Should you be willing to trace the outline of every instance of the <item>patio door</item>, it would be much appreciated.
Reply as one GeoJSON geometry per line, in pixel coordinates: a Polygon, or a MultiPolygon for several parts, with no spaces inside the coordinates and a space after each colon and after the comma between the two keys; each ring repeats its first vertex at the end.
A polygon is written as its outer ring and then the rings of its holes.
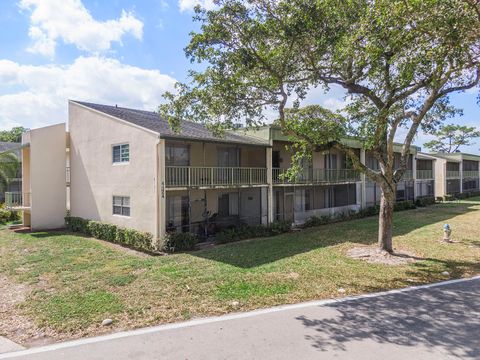
{"type": "Polygon", "coordinates": [[[167,231],[172,231],[189,232],[190,230],[189,224],[190,226],[189,212],[190,214],[189,198],[188,196],[176,195],[167,196],[166,201],[166,207],[167,231]]]}
{"type": "Polygon", "coordinates": [[[284,220],[290,222],[294,223],[294,193],[292,192],[290,193],[285,193],[284,198],[284,220]]]}

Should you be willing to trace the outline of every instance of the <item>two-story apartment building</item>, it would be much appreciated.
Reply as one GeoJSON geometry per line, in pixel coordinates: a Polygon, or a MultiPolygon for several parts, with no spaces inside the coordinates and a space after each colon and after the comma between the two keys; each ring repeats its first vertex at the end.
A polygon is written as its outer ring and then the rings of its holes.
{"type": "Polygon", "coordinates": [[[476,191],[480,191],[480,156],[471,154],[459,153],[441,153],[429,154],[436,159],[435,172],[436,176],[435,193],[436,196],[441,197],[448,195],[454,195],[476,191]]]}
{"type": "MultiPolygon", "coordinates": [[[[362,179],[359,173],[354,170],[344,154],[336,150],[313,152],[311,161],[305,161],[303,169],[294,180],[288,179],[284,176],[291,165],[292,149],[290,140],[282,133],[280,128],[276,126],[265,126],[258,129],[246,131],[247,135],[267,140],[272,148],[271,164],[272,172],[271,187],[272,199],[271,203],[274,221],[291,221],[295,223],[301,223],[313,216],[331,215],[341,212],[358,211],[362,206],[362,179]]],[[[361,155],[361,143],[355,140],[344,140],[361,155]]]]}
{"type": "MultiPolygon", "coordinates": [[[[69,101],[68,129],[62,124],[32,130],[24,134],[22,147],[23,167],[23,192],[10,194],[10,207],[24,211],[24,224],[34,229],[61,227],[67,210],[74,216],[101,221],[152,233],[157,240],[170,231],[193,232],[205,238],[222,229],[243,224],[267,224],[281,220],[301,223],[310,217],[357,211],[379,203],[381,190],[352,168],[350,161],[343,153],[334,150],[314,152],[311,161],[305,162],[303,170],[293,181],[282,176],[291,165],[292,146],[289,140],[277,126],[267,126],[252,130],[228,131],[219,136],[201,124],[183,121],[177,131],[173,131],[167,122],[154,112],[74,101],[69,101]]],[[[418,153],[417,147],[412,147],[407,172],[398,187],[397,200],[413,200],[419,196],[431,196],[434,184],[433,176],[435,159],[418,153]]],[[[375,169],[375,161],[357,139],[345,139],[344,143],[356,151],[362,161],[375,169]]]]}

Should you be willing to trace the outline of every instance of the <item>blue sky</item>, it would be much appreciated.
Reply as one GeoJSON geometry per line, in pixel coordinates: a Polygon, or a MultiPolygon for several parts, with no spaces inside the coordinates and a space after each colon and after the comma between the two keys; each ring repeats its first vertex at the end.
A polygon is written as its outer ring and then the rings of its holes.
{"type": "MultiPolygon", "coordinates": [[[[198,3],[207,7],[212,7],[212,0],[114,0],[104,1],[82,0],[3,0],[0,15],[0,121],[0,130],[20,125],[32,128],[67,121],[67,99],[74,99],[154,110],[162,100],[162,92],[173,89],[175,81],[184,81],[188,70],[193,65],[185,58],[183,50],[189,39],[189,32],[198,28],[198,24],[192,22],[193,6],[198,3]]],[[[478,90],[452,96],[453,103],[464,110],[464,116],[453,121],[459,123],[480,126],[480,107],[475,103],[478,90]]],[[[343,104],[342,91],[335,89],[327,94],[315,89],[308,96],[308,103],[317,103],[335,110],[343,104]]],[[[480,142],[463,150],[479,154],[480,142]]],[[[415,142],[421,145],[429,138],[421,133],[415,142]]]]}

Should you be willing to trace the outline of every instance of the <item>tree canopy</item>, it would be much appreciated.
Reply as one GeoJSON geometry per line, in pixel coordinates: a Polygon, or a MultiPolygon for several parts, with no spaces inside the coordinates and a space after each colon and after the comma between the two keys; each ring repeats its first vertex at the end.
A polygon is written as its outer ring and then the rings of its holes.
{"type": "Polygon", "coordinates": [[[473,144],[473,140],[480,137],[480,130],[474,127],[451,124],[441,126],[430,133],[437,138],[424,144],[425,147],[433,151],[438,152],[449,153],[458,152],[462,146],[468,146],[473,144]]]}
{"type": "Polygon", "coordinates": [[[202,71],[190,71],[189,83],[176,85],[176,93],[166,93],[167,103],[160,106],[160,113],[176,128],[182,119],[195,120],[225,129],[238,122],[254,125],[267,121],[273,110],[283,130],[301,145],[298,149],[307,152],[318,145],[342,150],[350,157],[355,167],[381,186],[382,194],[380,233],[384,249],[391,251],[391,218],[397,185],[405,172],[412,142],[420,128],[431,131],[456,111],[449,102],[448,94],[477,87],[480,79],[480,4],[474,0],[287,0],[217,0],[218,9],[207,11],[197,8],[195,18],[201,25],[200,31],[192,34],[185,52],[192,62],[203,63],[202,71]],[[349,103],[341,110],[346,119],[333,126],[331,115],[316,104],[317,119],[311,118],[312,109],[306,111],[302,102],[311,88],[322,87],[326,90],[337,85],[348,93],[349,103]],[[339,141],[344,133],[360,137],[379,164],[380,171],[361,163],[357,154],[339,141]],[[395,168],[394,141],[401,142],[400,166],[395,168]],[[317,131],[308,131],[310,124],[324,130],[323,121],[330,131],[328,137],[319,135],[317,131]],[[383,227],[382,219],[388,223],[383,227]]]}
{"type": "Polygon", "coordinates": [[[6,130],[0,131],[0,141],[7,142],[21,142],[21,137],[23,132],[27,131],[29,129],[19,126],[21,127],[14,127],[10,130],[6,130]]]}
{"type": "Polygon", "coordinates": [[[18,159],[16,155],[10,151],[6,151],[4,152],[0,152],[0,191],[5,191],[10,180],[17,177],[18,169],[20,164],[18,159]]]}

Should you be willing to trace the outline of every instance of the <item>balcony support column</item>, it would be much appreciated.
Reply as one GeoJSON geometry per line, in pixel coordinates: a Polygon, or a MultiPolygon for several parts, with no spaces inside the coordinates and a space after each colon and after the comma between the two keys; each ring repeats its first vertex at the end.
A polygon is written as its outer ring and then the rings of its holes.
{"type": "Polygon", "coordinates": [[[463,182],[464,178],[463,171],[463,159],[459,166],[459,172],[460,176],[459,185],[460,193],[463,193],[463,182]]]}
{"type": "Polygon", "coordinates": [[[413,185],[414,183],[413,190],[413,196],[414,200],[416,200],[418,195],[417,192],[417,159],[416,155],[412,157],[412,169],[413,185]]]}
{"type": "MultiPolygon", "coordinates": [[[[360,204],[362,209],[366,209],[366,181],[367,179],[365,173],[361,173],[360,175],[361,181],[361,185],[360,194],[361,202],[360,204]]],[[[361,163],[365,165],[366,163],[366,154],[365,149],[360,149],[360,159],[361,163]]]]}
{"type": "Polygon", "coordinates": [[[267,178],[268,189],[267,194],[267,220],[268,224],[270,224],[274,222],[273,199],[273,188],[272,159],[272,155],[273,151],[271,147],[267,147],[269,148],[266,148],[266,156],[267,178]]]}

